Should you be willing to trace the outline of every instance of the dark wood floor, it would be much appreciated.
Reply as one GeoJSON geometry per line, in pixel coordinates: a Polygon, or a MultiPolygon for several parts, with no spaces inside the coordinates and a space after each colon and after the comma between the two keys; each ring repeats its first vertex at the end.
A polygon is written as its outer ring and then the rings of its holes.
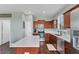
{"type": "MultiPolygon", "coordinates": [[[[9,42],[7,43],[6,43],[0,46],[0,54],[15,54],[15,49],[14,48],[10,48],[9,46],[9,42]]],[[[47,47],[45,42],[40,42],[40,45],[39,54],[60,54],[56,51],[49,51],[47,47]]]]}
{"type": "Polygon", "coordinates": [[[0,54],[15,54],[15,52],[14,48],[10,48],[9,46],[9,42],[6,43],[1,45],[0,46],[0,54]]]}

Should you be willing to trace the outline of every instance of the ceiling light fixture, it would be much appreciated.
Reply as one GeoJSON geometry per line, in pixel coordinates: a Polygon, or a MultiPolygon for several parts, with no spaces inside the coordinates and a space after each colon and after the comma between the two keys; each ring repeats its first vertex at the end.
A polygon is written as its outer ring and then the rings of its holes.
{"type": "Polygon", "coordinates": [[[43,11],[43,14],[47,13],[45,12],[47,11],[43,11]]]}

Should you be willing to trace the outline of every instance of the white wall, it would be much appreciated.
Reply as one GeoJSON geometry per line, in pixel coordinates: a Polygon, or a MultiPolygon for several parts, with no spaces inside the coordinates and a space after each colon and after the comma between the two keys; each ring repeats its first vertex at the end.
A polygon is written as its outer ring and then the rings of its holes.
{"type": "Polygon", "coordinates": [[[68,4],[68,5],[58,12],[54,15],[53,19],[57,19],[59,15],[60,15],[64,13],[69,10],[75,6],[77,5],[75,4],[68,4]]]}
{"type": "Polygon", "coordinates": [[[71,27],[74,29],[79,29],[79,8],[75,9],[75,10],[71,12],[71,27]]]}
{"type": "Polygon", "coordinates": [[[12,14],[11,27],[11,42],[15,42],[23,38],[23,23],[22,16],[23,14],[19,12],[15,12],[12,14]]]}
{"type": "Polygon", "coordinates": [[[33,33],[33,16],[31,15],[26,15],[25,26],[25,36],[31,36],[33,33]]]}

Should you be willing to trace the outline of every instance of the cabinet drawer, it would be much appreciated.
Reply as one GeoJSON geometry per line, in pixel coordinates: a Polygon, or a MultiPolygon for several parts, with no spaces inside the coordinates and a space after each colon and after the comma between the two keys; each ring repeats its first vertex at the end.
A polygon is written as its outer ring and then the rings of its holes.
{"type": "Polygon", "coordinates": [[[65,41],[65,54],[70,54],[72,51],[72,47],[71,43],[69,43],[65,41]]]}

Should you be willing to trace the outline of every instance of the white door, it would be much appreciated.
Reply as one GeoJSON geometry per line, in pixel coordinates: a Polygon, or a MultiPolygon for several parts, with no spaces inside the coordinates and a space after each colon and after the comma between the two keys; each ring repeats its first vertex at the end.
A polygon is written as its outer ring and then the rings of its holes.
{"type": "Polygon", "coordinates": [[[2,33],[1,35],[2,31],[2,27],[1,29],[2,25],[0,20],[0,45],[1,45],[2,33]]]}
{"type": "Polygon", "coordinates": [[[5,43],[9,41],[10,39],[10,21],[8,20],[0,20],[0,45],[5,43]]]}
{"type": "Polygon", "coordinates": [[[9,41],[10,37],[10,21],[8,20],[3,20],[3,38],[2,43],[5,43],[9,41]]]}

